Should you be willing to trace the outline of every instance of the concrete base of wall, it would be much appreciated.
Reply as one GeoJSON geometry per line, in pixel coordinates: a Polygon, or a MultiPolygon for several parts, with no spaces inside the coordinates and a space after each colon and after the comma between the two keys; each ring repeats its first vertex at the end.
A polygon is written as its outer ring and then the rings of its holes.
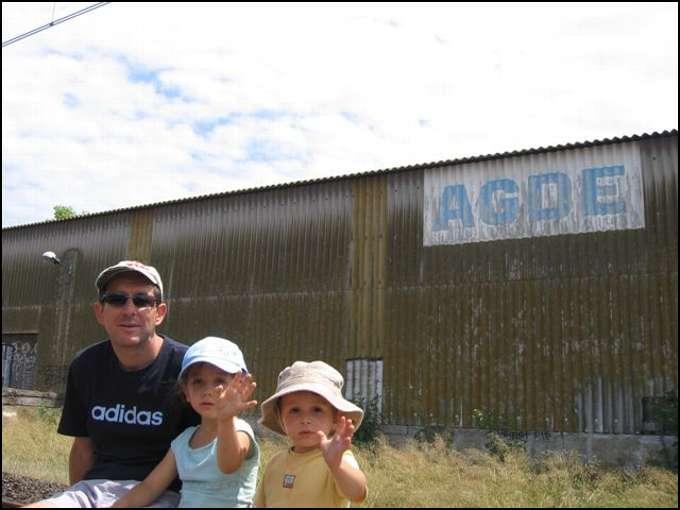
{"type": "MultiPolygon", "coordinates": [[[[495,431],[504,440],[521,444],[529,455],[539,455],[546,452],[561,451],[577,451],[585,461],[597,461],[606,464],[638,468],[651,462],[669,463],[670,459],[677,458],[677,436],[570,433],[531,432],[523,433],[495,431]]],[[[397,445],[402,444],[409,438],[424,439],[431,438],[436,433],[440,434],[447,443],[460,450],[471,448],[484,449],[490,431],[477,429],[433,427],[428,428],[408,426],[385,425],[383,430],[390,442],[397,445]]]]}
{"type": "Polygon", "coordinates": [[[31,406],[60,407],[63,401],[55,392],[41,392],[30,390],[3,387],[2,390],[2,406],[31,406]]]}
{"type": "MultiPolygon", "coordinates": [[[[607,465],[628,467],[636,469],[650,463],[669,465],[672,459],[677,458],[677,436],[569,433],[532,432],[526,433],[519,433],[495,431],[502,439],[521,445],[527,453],[533,456],[549,452],[566,452],[575,451],[579,453],[584,461],[596,461],[607,465]]],[[[398,447],[410,439],[432,439],[435,433],[440,434],[447,443],[458,450],[475,449],[486,450],[486,445],[490,431],[478,429],[385,425],[383,432],[391,444],[398,447]]],[[[245,417],[258,436],[267,438],[277,436],[263,427],[252,417],[245,417]]]]}

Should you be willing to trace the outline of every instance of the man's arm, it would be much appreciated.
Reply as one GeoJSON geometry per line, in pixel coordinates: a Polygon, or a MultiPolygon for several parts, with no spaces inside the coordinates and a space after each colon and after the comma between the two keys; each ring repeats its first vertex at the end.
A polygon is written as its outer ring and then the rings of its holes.
{"type": "Polygon", "coordinates": [[[93,467],[95,458],[93,443],[89,437],[75,437],[71,449],[69,459],[69,481],[71,485],[83,480],[88,471],[93,467]]]}

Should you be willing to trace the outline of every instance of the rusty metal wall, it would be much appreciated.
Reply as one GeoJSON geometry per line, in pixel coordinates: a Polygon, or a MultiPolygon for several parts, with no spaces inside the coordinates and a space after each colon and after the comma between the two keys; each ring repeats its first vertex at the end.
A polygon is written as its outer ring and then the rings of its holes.
{"type": "Polygon", "coordinates": [[[324,359],[341,368],[355,345],[351,316],[354,297],[351,285],[352,207],[353,181],[346,180],[235,195],[160,208],[155,211],[151,260],[163,275],[170,308],[165,330],[189,343],[208,335],[225,336],[237,342],[243,349],[248,367],[258,377],[259,399],[274,388],[279,371],[296,359],[324,359]]]}
{"type": "MultiPolygon", "coordinates": [[[[189,344],[206,335],[226,336],[241,344],[249,367],[258,380],[257,399],[264,399],[274,388],[278,371],[296,359],[323,359],[344,371],[348,360],[382,360],[382,408],[388,423],[416,425],[441,424],[473,427],[475,412],[497,417],[522,430],[583,431],[628,433],[642,430],[642,398],[677,389],[677,133],[630,142],[601,144],[599,150],[612,153],[638,147],[644,183],[645,228],[442,246],[423,246],[423,173],[457,166],[452,162],[201,198],[110,213],[66,221],[3,229],[3,334],[38,334],[38,389],[62,390],[64,370],[75,351],[104,337],[89,308],[95,297],[94,280],[101,268],[125,258],[137,258],[155,265],[162,274],[170,310],[161,331],[189,344]],[[46,250],[55,251],[65,263],[54,267],[39,257],[46,250]]],[[[534,152],[548,163],[578,157],[582,147],[534,152]]],[[[481,167],[503,157],[472,162],[481,167]]]]}
{"type": "Polygon", "coordinates": [[[64,386],[67,365],[77,351],[97,340],[105,339],[105,334],[94,319],[90,306],[96,299],[94,280],[100,270],[114,260],[126,258],[132,212],[116,214],[2,230],[2,335],[37,335],[36,389],[62,390],[64,386]],[[62,265],[54,265],[42,258],[41,254],[49,249],[59,255],[62,265]]]}
{"type": "MultiPolygon", "coordinates": [[[[646,229],[529,238],[422,248],[422,171],[395,173],[389,177],[388,247],[385,336],[385,407],[390,422],[423,425],[434,423],[473,427],[475,410],[498,423],[523,430],[576,431],[630,433],[642,430],[642,397],[677,390],[677,137],[639,141],[645,199],[646,229]]],[[[585,148],[531,155],[546,160],[546,166],[566,158],[582,158],[585,148]]],[[[613,153],[630,149],[626,144],[612,144],[596,149],[613,153]]],[[[499,163],[494,161],[476,163],[480,168],[499,163]]]]}

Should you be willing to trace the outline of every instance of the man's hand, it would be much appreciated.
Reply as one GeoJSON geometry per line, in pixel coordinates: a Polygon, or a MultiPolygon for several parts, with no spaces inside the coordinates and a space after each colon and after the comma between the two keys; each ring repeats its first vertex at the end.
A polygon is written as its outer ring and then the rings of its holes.
{"type": "Polygon", "coordinates": [[[218,387],[219,395],[216,402],[217,415],[219,420],[234,418],[244,411],[252,408],[257,405],[257,401],[253,400],[249,400],[255,389],[256,385],[250,374],[239,373],[235,375],[229,385],[225,388],[218,387]]]}

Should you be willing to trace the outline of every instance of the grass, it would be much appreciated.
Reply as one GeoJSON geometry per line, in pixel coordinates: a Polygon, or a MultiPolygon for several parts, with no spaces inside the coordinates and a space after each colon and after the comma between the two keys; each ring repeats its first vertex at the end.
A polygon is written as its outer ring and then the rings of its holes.
{"type": "MultiPolygon", "coordinates": [[[[459,451],[448,449],[439,438],[433,444],[410,442],[396,449],[383,440],[370,447],[356,446],[354,451],[369,481],[369,496],[363,507],[622,507],[626,508],[665,507],[678,508],[678,481],[677,472],[657,467],[649,466],[637,471],[607,468],[593,463],[584,464],[576,454],[552,454],[538,458],[530,458],[521,451],[511,450],[503,462],[489,453],[479,450],[459,451]]],[[[3,418],[3,470],[39,478],[66,483],[68,455],[71,439],[55,434],[58,410],[19,409],[17,420],[3,418]]],[[[260,441],[264,462],[286,444],[282,441],[268,439],[260,441]]]]}
{"type": "Polygon", "coordinates": [[[41,408],[17,407],[8,409],[17,413],[17,418],[2,418],[2,470],[35,478],[53,481],[68,484],[68,460],[72,439],[55,433],[61,411],[57,409],[41,408]]]}
{"type": "Polygon", "coordinates": [[[577,455],[554,454],[533,460],[521,451],[512,451],[503,462],[480,450],[457,451],[446,448],[442,440],[430,444],[410,443],[398,450],[380,442],[374,452],[359,450],[359,459],[367,474],[371,491],[366,506],[405,507],[664,507],[677,507],[677,473],[652,467],[636,472],[608,469],[592,464],[583,464],[577,455]]]}

